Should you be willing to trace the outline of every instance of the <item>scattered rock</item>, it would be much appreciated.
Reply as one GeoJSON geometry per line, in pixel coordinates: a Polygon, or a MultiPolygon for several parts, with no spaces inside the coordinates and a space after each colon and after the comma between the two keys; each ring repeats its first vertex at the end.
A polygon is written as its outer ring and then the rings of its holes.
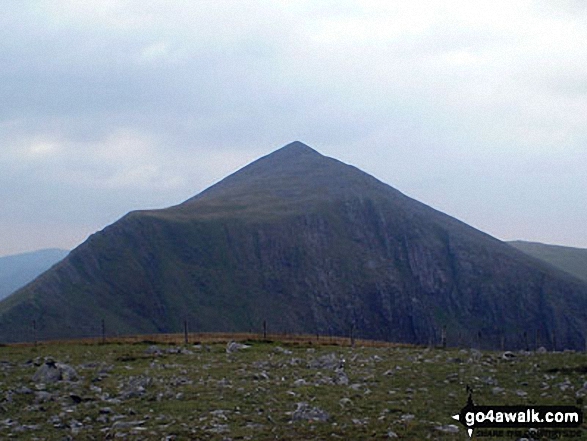
{"type": "Polygon", "coordinates": [[[117,421],[112,425],[112,429],[116,429],[131,428],[145,424],[145,420],[138,420],[136,421],[117,421]]]}
{"type": "Polygon", "coordinates": [[[66,364],[55,362],[54,359],[48,357],[43,365],[41,365],[32,378],[33,382],[38,383],[54,383],[60,381],[75,381],[79,378],[74,368],[66,364]]]}
{"type": "Polygon", "coordinates": [[[152,345],[144,351],[144,354],[149,355],[160,355],[162,354],[162,350],[156,345],[152,345]]]}
{"type": "Polygon", "coordinates": [[[206,430],[207,432],[219,434],[224,433],[230,432],[229,426],[224,424],[216,424],[206,430]]]}
{"type": "Polygon", "coordinates": [[[270,379],[268,374],[264,371],[260,371],[262,372],[253,375],[253,378],[256,380],[268,380],[270,379]]]}
{"type": "Polygon", "coordinates": [[[251,346],[232,341],[227,344],[226,351],[228,353],[232,353],[245,349],[249,348],[251,346]]]}
{"type": "Polygon", "coordinates": [[[124,384],[119,387],[120,391],[120,399],[125,400],[131,398],[135,398],[143,396],[146,392],[146,388],[151,385],[152,381],[151,377],[141,376],[136,377],[131,377],[128,383],[124,384]]]}
{"type": "Polygon", "coordinates": [[[338,368],[344,368],[344,359],[340,358],[334,353],[330,353],[311,360],[308,363],[308,367],[312,369],[325,369],[334,370],[338,368]]]}
{"type": "Polygon", "coordinates": [[[228,418],[226,415],[227,411],[222,409],[216,409],[218,410],[210,411],[210,415],[211,415],[215,418],[219,418],[226,421],[228,418]]]}
{"type": "Polygon", "coordinates": [[[457,433],[460,431],[459,430],[458,426],[451,424],[443,426],[437,426],[436,425],[435,430],[445,433],[457,433]]]}
{"type": "Polygon", "coordinates": [[[165,350],[165,353],[170,354],[179,354],[190,355],[194,352],[186,348],[179,346],[175,347],[172,347],[165,350]]]}
{"type": "Polygon", "coordinates": [[[449,382],[454,382],[458,381],[459,377],[459,373],[455,373],[457,372],[449,374],[446,376],[446,380],[449,382]]]}
{"type": "Polygon", "coordinates": [[[69,396],[71,400],[74,404],[80,404],[83,400],[83,398],[76,394],[70,394],[69,396]]]}
{"type": "Polygon", "coordinates": [[[354,383],[350,385],[349,388],[355,391],[359,391],[366,386],[364,385],[366,384],[358,383],[354,383]]]}
{"type": "Polygon", "coordinates": [[[62,429],[66,427],[64,423],[62,422],[61,418],[57,415],[53,415],[46,421],[50,424],[55,428],[62,429]]]}
{"type": "Polygon", "coordinates": [[[50,393],[46,391],[36,391],[34,395],[35,395],[35,403],[39,404],[43,403],[54,400],[53,399],[53,395],[50,393]]]}
{"type": "Polygon", "coordinates": [[[335,371],[335,375],[334,382],[335,384],[344,385],[348,385],[349,383],[349,379],[347,375],[343,369],[338,367],[335,371]]]}
{"type": "Polygon", "coordinates": [[[479,361],[482,357],[482,352],[476,349],[471,349],[470,352],[471,358],[467,361],[471,362],[475,362],[479,361]]]}
{"type": "Polygon", "coordinates": [[[16,388],[14,392],[18,394],[28,395],[33,393],[33,391],[29,388],[25,386],[21,386],[21,387],[16,388]]]}
{"type": "Polygon", "coordinates": [[[330,419],[330,415],[323,410],[317,407],[311,407],[305,402],[297,403],[297,408],[292,414],[292,421],[297,421],[304,420],[308,421],[325,422],[330,419]]]}
{"type": "Polygon", "coordinates": [[[352,405],[352,400],[348,398],[343,398],[339,400],[339,404],[343,407],[353,406],[352,405]]]}
{"type": "Polygon", "coordinates": [[[563,382],[558,384],[557,385],[562,392],[563,390],[563,392],[569,389],[573,389],[572,383],[567,379],[563,382]]]}
{"type": "MultiPolygon", "coordinates": [[[[497,381],[494,377],[488,376],[480,379],[484,384],[489,385],[495,386],[499,383],[497,381]]],[[[522,385],[524,385],[523,382],[522,385]]],[[[528,383],[524,384],[527,385],[527,384],[528,383]]]]}

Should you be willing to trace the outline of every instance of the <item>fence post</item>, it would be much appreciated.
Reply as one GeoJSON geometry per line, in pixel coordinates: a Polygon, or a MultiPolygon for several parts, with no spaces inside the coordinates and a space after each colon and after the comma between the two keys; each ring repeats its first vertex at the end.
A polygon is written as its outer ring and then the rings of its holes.
{"type": "Polygon", "coordinates": [[[188,326],[187,319],[185,319],[184,322],[184,342],[187,346],[188,342],[188,326]]]}
{"type": "Polygon", "coordinates": [[[530,351],[529,350],[528,338],[527,331],[524,331],[523,334],[525,349],[526,351],[530,351]]]}
{"type": "Polygon", "coordinates": [[[263,339],[266,340],[267,338],[267,324],[265,319],[263,322],[263,339]]]}
{"type": "Polygon", "coordinates": [[[541,341],[540,340],[540,329],[536,329],[535,342],[535,350],[537,350],[540,346],[541,341]]]}
{"type": "Polygon", "coordinates": [[[101,319],[101,330],[102,344],[105,344],[105,320],[103,319],[101,319]]]}
{"type": "Polygon", "coordinates": [[[34,342],[34,346],[37,346],[37,331],[36,320],[33,320],[33,332],[34,342]]]}
{"type": "Polygon", "coordinates": [[[444,325],[441,332],[441,345],[443,349],[445,349],[447,345],[446,330],[446,325],[444,325]]]}
{"type": "Polygon", "coordinates": [[[552,351],[555,352],[556,352],[556,332],[553,328],[552,333],[552,351]]]}
{"type": "Polygon", "coordinates": [[[554,329],[552,332],[552,340],[553,352],[556,352],[557,345],[556,338],[556,333],[554,329]]]}

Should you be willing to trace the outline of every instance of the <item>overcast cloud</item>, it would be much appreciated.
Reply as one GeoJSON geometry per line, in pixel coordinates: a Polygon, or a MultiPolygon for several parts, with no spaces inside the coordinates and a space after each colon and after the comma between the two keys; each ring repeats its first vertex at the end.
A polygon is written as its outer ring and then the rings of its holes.
{"type": "Polygon", "coordinates": [[[167,207],[181,202],[252,160],[294,140],[301,140],[324,154],[351,163],[409,195],[503,240],[522,239],[587,248],[587,10],[582,1],[408,1],[183,1],[67,0],[45,1],[2,0],[0,8],[0,255],[50,247],[73,248],[93,233],[134,209],[167,207]]]}

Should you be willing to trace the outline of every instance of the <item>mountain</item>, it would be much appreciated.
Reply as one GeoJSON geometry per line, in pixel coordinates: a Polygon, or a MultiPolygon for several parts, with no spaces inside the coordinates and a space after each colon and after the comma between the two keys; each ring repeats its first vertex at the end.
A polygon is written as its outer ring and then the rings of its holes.
{"type": "Polygon", "coordinates": [[[18,289],[30,282],[43,272],[48,269],[67,255],[68,251],[60,249],[45,249],[37,251],[7,256],[0,257],[0,301],[18,289]]]}
{"type": "Polygon", "coordinates": [[[587,249],[544,244],[540,243],[523,241],[513,241],[508,243],[523,252],[527,254],[550,264],[578,278],[587,283],[587,249]]]}
{"type": "Polygon", "coordinates": [[[587,325],[587,284],[453,218],[408,197],[397,190],[354,167],[323,155],[296,141],[252,163],[182,204],[165,209],[132,212],[89,238],[60,263],[0,304],[0,341],[33,339],[32,320],[39,338],[63,338],[99,335],[103,319],[107,334],[181,332],[185,320],[191,331],[260,331],[264,320],[270,332],[348,335],[352,331],[357,337],[427,344],[438,340],[445,329],[448,345],[473,345],[486,348],[544,345],[549,348],[584,348],[587,325]]]}

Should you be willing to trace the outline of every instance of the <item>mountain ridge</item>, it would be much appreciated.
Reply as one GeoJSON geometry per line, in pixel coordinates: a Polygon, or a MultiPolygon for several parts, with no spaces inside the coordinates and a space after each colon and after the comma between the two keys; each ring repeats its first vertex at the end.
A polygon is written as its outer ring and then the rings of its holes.
{"type": "Polygon", "coordinates": [[[256,160],[193,197],[174,207],[170,210],[188,210],[194,206],[199,208],[211,199],[221,199],[224,204],[228,201],[222,199],[229,197],[229,202],[247,202],[264,207],[276,202],[280,210],[285,208],[279,203],[286,199],[289,204],[296,198],[301,203],[311,204],[316,198],[326,199],[339,198],[346,192],[353,192],[353,185],[377,184],[402,194],[384,183],[352,166],[343,163],[335,159],[324,156],[303,143],[296,141],[256,160]],[[344,176],[339,176],[334,170],[340,171],[342,165],[345,171],[344,176]]]}
{"type": "Polygon", "coordinates": [[[22,317],[36,317],[39,334],[55,337],[98,334],[101,320],[115,333],[177,332],[187,320],[191,329],[201,331],[248,331],[258,329],[265,320],[274,331],[346,335],[352,328],[358,337],[427,344],[438,340],[444,328],[450,345],[471,344],[487,347],[524,347],[524,334],[541,334],[541,343],[553,347],[583,348],[587,323],[587,285],[454,218],[421,203],[356,168],[324,156],[302,143],[293,143],[247,165],[189,200],[167,209],[132,212],[91,237],[58,265],[0,305],[0,339],[11,340],[12,326],[21,328],[19,336],[27,335],[22,317]]]}

